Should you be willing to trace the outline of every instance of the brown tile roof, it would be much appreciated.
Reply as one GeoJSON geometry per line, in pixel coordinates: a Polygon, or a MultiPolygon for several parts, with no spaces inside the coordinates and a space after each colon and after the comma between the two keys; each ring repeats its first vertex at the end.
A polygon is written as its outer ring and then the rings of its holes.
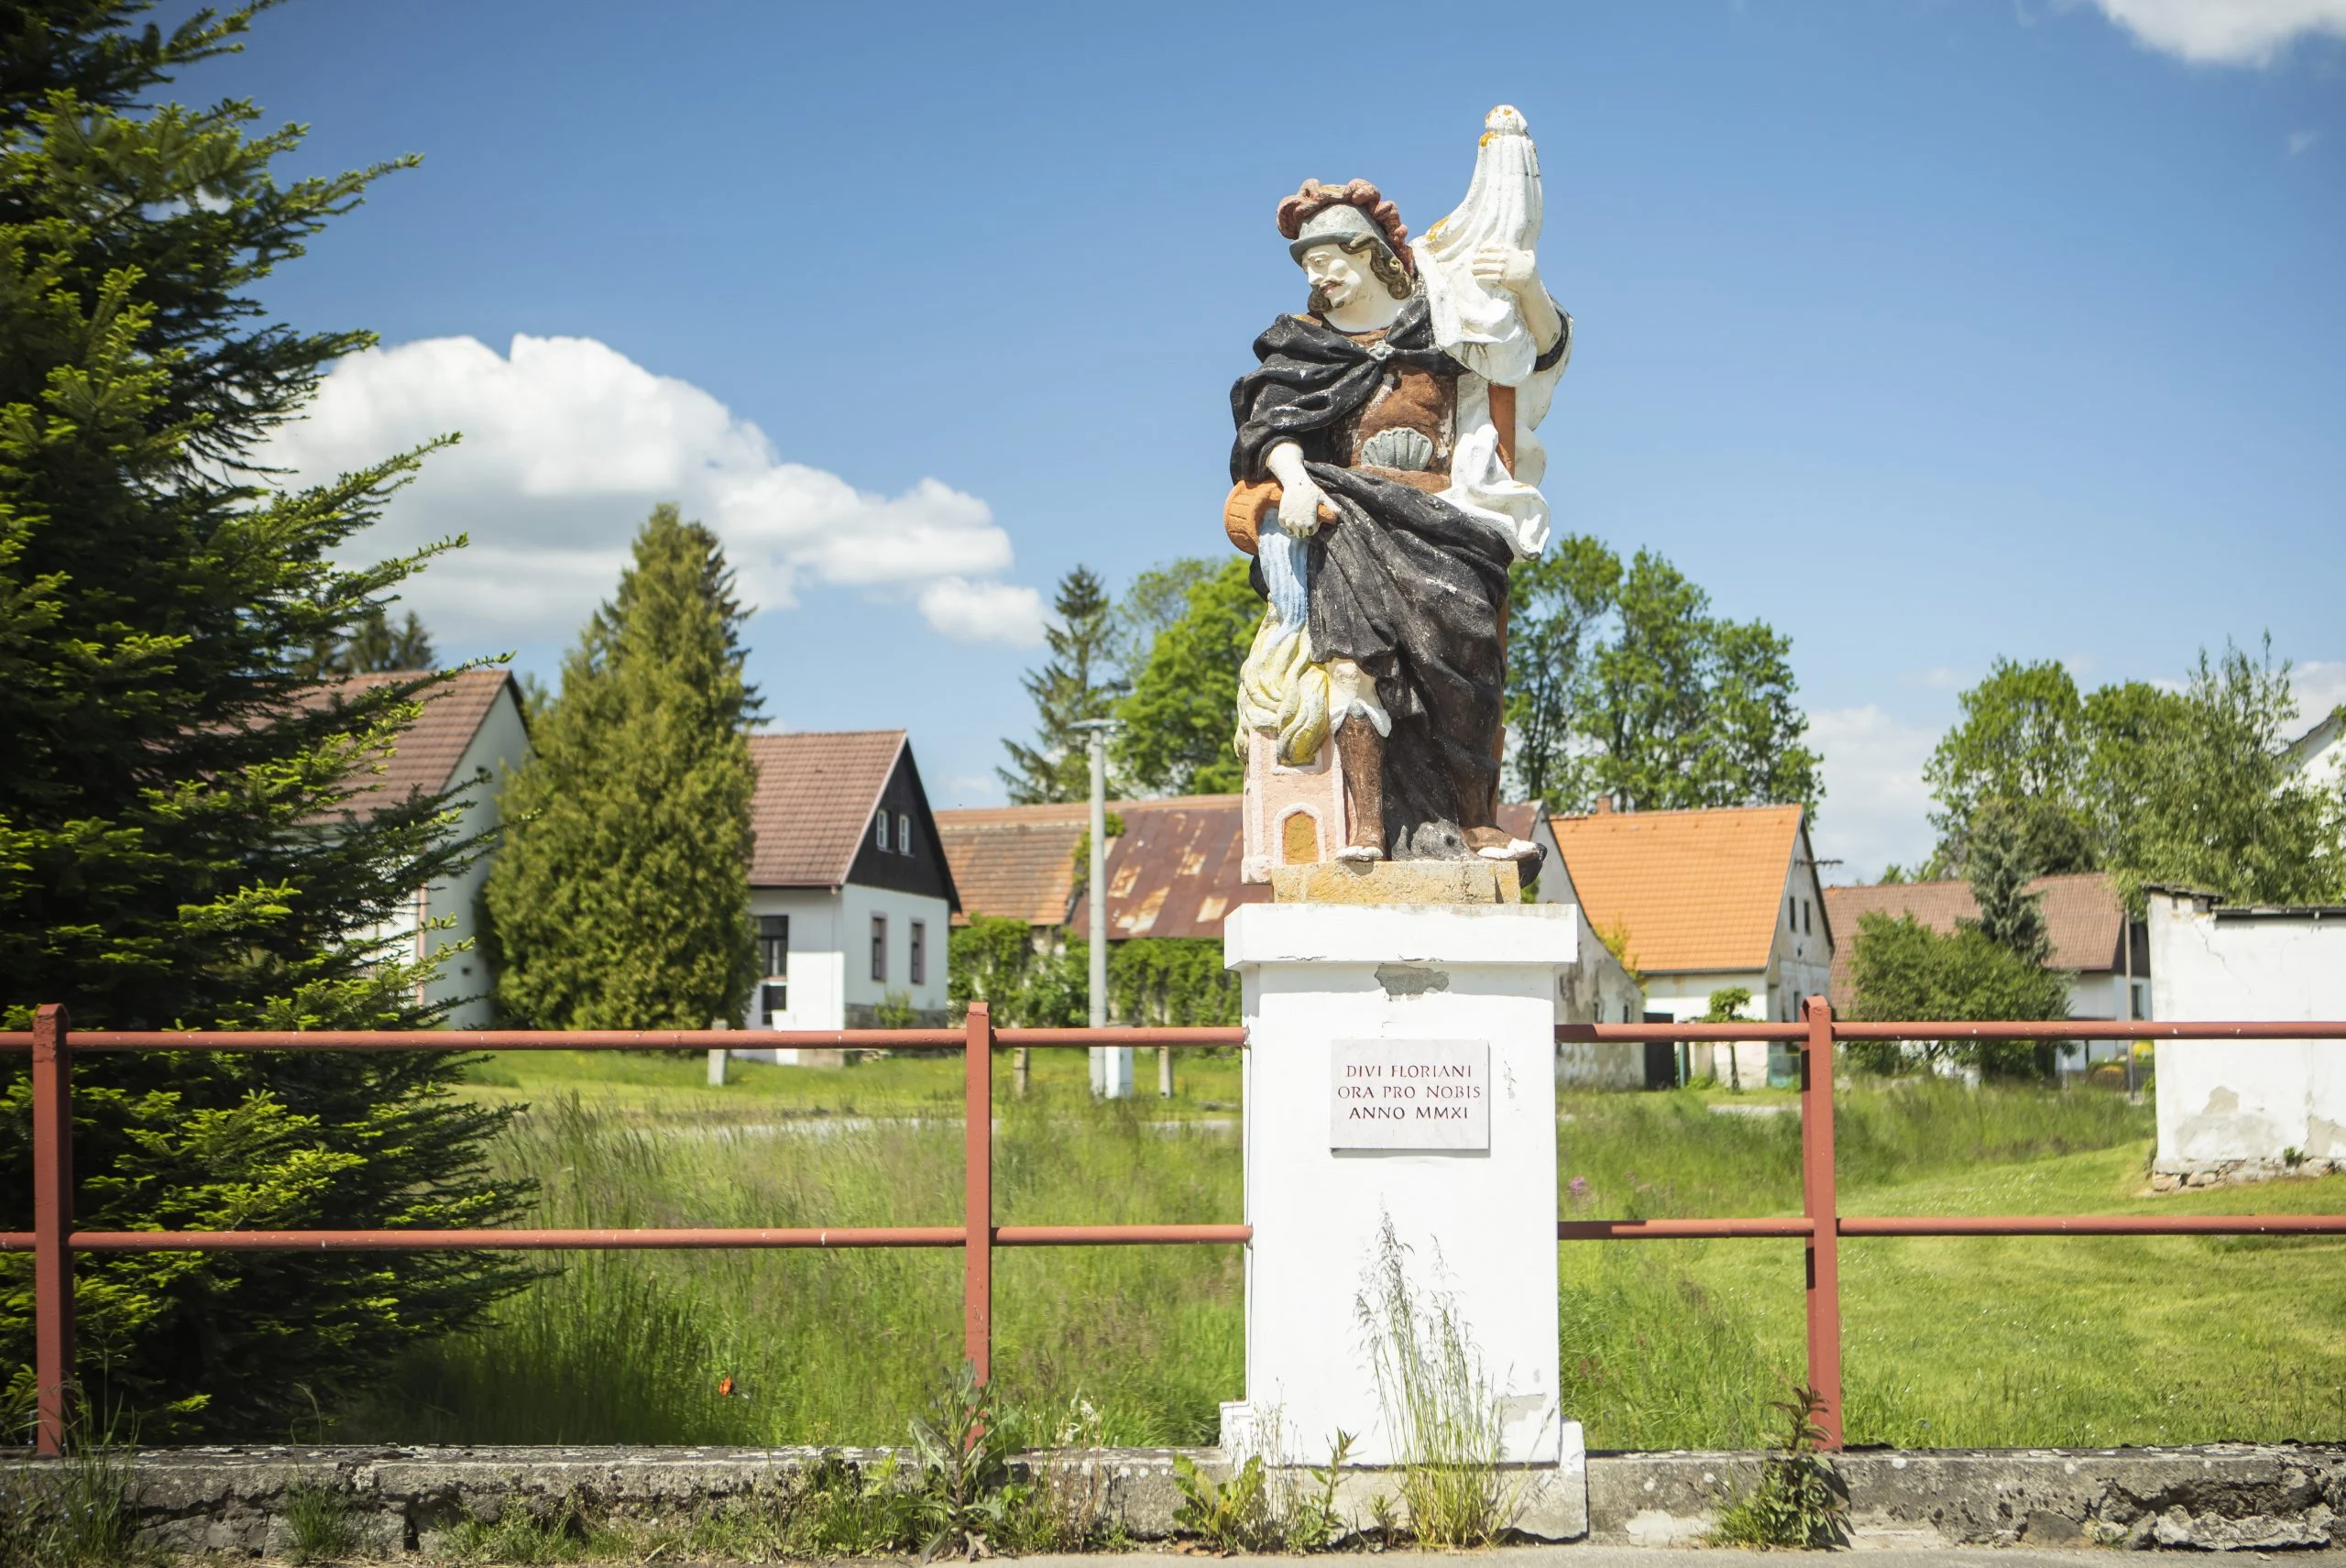
{"type": "MultiPolygon", "coordinates": [[[[1908,914],[1940,934],[1953,933],[1957,918],[1976,918],[1979,906],[1967,882],[1950,881],[1826,887],[1824,895],[1829,916],[1841,938],[1835,948],[1830,992],[1836,1008],[1846,1010],[1855,1003],[1848,971],[1859,920],[1867,913],[1880,912],[1894,917],[1908,914]]],[[[2078,873],[2041,878],[2030,884],[2031,891],[2042,893],[2047,931],[2053,941],[2053,966],[2067,970],[2106,971],[2121,966],[2122,908],[2111,879],[2104,873],[2078,873]]]]}
{"type": "Polygon", "coordinates": [[[754,842],[749,880],[753,886],[840,886],[846,882],[876,806],[904,747],[905,730],[762,733],[749,737],[750,753],[758,776],[751,810],[754,842]]]}
{"type": "Polygon", "coordinates": [[[1058,927],[1066,919],[1073,889],[1072,857],[1083,835],[1089,809],[1083,806],[1047,806],[937,811],[935,815],[938,836],[962,901],[956,923],[976,915],[1015,917],[1032,926],[1058,927]]]}
{"type": "MultiPolygon", "coordinates": [[[[405,800],[415,793],[434,794],[448,788],[466,751],[483,721],[513,676],[502,669],[466,670],[420,694],[422,713],[383,761],[384,772],[356,791],[357,799],[380,795],[384,803],[405,800]]],[[[365,692],[391,683],[418,680],[425,672],[389,672],[356,674],[320,691],[328,701],[334,694],[365,692]]]]}
{"type": "Polygon", "coordinates": [[[1760,969],[1766,966],[1777,929],[1779,907],[1800,833],[1802,807],[1784,806],[1681,811],[1608,812],[1550,819],[1569,874],[1593,927],[1603,933],[1626,927],[1631,957],[1639,970],[1655,973],[1760,969]]]}
{"type": "MultiPolygon", "coordinates": [[[[1269,888],[1239,882],[1243,848],[1241,795],[1226,795],[1109,803],[1125,830],[1108,846],[1109,922],[1111,941],[1137,937],[1220,937],[1227,910],[1243,904],[1269,901],[1269,888]]],[[[939,811],[937,824],[968,913],[1019,917],[1031,925],[1057,926],[1067,921],[1078,935],[1088,929],[1089,900],[1073,896],[1075,853],[1082,842],[1089,809],[1084,804],[939,811]]]]}

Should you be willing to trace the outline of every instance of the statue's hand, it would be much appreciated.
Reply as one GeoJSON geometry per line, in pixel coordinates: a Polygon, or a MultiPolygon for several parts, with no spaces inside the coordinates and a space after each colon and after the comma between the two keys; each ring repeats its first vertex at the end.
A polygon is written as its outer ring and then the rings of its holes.
{"type": "Polygon", "coordinates": [[[1291,537],[1309,538],[1320,526],[1319,509],[1326,501],[1325,493],[1312,481],[1299,473],[1284,483],[1278,509],[1280,525],[1291,537]]]}
{"type": "Polygon", "coordinates": [[[1491,244],[1478,248],[1471,263],[1471,269],[1477,280],[1487,286],[1495,284],[1520,296],[1538,285],[1539,277],[1536,258],[1531,250],[1491,244]]]}

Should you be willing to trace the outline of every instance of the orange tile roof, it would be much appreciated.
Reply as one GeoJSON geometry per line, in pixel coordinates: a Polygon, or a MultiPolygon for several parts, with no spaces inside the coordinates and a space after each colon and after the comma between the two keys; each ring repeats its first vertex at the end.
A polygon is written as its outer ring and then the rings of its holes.
{"type": "Polygon", "coordinates": [[[749,737],[750,754],[758,776],[751,810],[754,840],[749,881],[752,886],[839,886],[845,883],[881,795],[905,747],[905,730],[759,734],[749,737]]]}
{"type": "Polygon", "coordinates": [[[1675,811],[1602,812],[1591,816],[1552,817],[1550,823],[1586,916],[1600,933],[1626,927],[1630,955],[1639,970],[1656,973],[1764,969],[1773,945],[1781,899],[1801,831],[1800,806],[1675,811]]]}
{"type": "MultiPolygon", "coordinates": [[[[464,755],[487,715],[513,677],[503,669],[469,669],[419,694],[422,711],[382,760],[384,772],[355,788],[354,801],[378,796],[370,809],[419,794],[432,795],[449,788],[464,755]]],[[[331,700],[335,694],[365,692],[389,684],[420,679],[426,672],[372,672],[353,675],[320,689],[312,700],[331,700]]]]}
{"type": "MultiPolygon", "coordinates": [[[[1855,1004],[1849,971],[1859,921],[1866,913],[1880,912],[1894,917],[1909,914],[1936,932],[1952,934],[1957,919],[1975,919],[1979,913],[1977,902],[1967,882],[1948,881],[1825,887],[1824,896],[1831,920],[1841,936],[1833,958],[1831,992],[1835,1008],[1845,1010],[1855,1004]]],[[[2075,970],[2107,971],[2123,967],[2120,938],[2124,923],[2116,886],[2106,873],[2077,873],[2040,878],[2029,884],[2030,891],[2044,894],[2042,906],[2053,948],[2052,967],[2075,970]]]]}

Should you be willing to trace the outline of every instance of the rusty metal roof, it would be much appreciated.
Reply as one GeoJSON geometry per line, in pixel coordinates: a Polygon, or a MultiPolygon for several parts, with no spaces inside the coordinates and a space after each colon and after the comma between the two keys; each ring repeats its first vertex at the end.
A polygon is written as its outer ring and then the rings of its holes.
{"type": "MultiPolygon", "coordinates": [[[[1226,913],[1243,904],[1269,902],[1270,888],[1239,881],[1244,847],[1242,796],[1236,794],[1111,802],[1108,809],[1123,820],[1124,831],[1107,846],[1108,929],[1111,941],[1144,937],[1220,938],[1226,913]]],[[[1089,902],[1078,893],[1075,858],[1083,842],[1089,810],[1084,803],[938,811],[937,821],[966,914],[1011,916],[1033,926],[1067,926],[1079,936],[1089,929],[1089,902]]],[[[1535,805],[1502,806],[1500,824],[1520,837],[1530,838],[1538,817],[1535,805]]]]}
{"type": "MultiPolygon", "coordinates": [[[[1108,845],[1109,928],[1111,941],[1137,937],[1220,937],[1226,912],[1241,904],[1269,901],[1269,888],[1239,882],[1243,846],[1241,795],[1224,795],[1110,803],[1109,809],[1123,820],[1124,832],[1108,845]]],[[[1082,843],[1089,814],[1086,804],[1068,804],[937,812],[937,826],[967,913],[1016,917],[1035,926],[1069,925],[1079,934],[1089,928],[1089,901],[1075,894],[1075,857],[1082,843]]]]}
{"type": "MultiPolygon", "coordinates": [[[[1118,804],[1125,832],[1111,843],[1106,869],[1110,940],[1146,937],[1220,938],[1227,911],[1243,904],[1270,901],[1269,887],[1239,881],[1244,850],[1242,795],[1222,795],[1118,804]]],[[[1069,918],[1074,931],[1089,930],[1089,898],[1079,897],[1069,918]]]]}

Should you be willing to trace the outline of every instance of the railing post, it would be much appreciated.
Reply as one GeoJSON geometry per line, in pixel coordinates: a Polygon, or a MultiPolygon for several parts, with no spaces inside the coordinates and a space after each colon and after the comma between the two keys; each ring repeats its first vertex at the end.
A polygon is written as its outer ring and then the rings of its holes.
{"type": "Polygon", "coordinates": [[[1815,1420],[1827,1450],[1840,1450],[1844,1442],[1840,1308],[1837,1266],[1837,1199],[1835,1163],[1833,1012],[1825,996],[1811,996],[1803,1005],[1808,1032],[1802,1055],[1801,1094],[1803,1212],[1814,1223],[1805,1245],[1808,1384],[1823,1397],[1815,1420]]]}
{"type": "Polygon", "coordinates": [[[62,1453],[71,1409],[74,1359],[73,1289],[69,1239],[72,1219],[71,1123],[69,1020],[62,1005],[40,1005],[35,1020],[31,1066],[33,1135],[36,1452],[49,1456],[62,1453]]]}
{"type": "Polygon", "coordinates": [[[991,1368],[992,1213],[992,1060],[994,1040],[988,1004],[979,1001],[970,1004],[966,1019],[965,1079],[965,1355],[980,1383],[989,1380],[991,1368]]]}

